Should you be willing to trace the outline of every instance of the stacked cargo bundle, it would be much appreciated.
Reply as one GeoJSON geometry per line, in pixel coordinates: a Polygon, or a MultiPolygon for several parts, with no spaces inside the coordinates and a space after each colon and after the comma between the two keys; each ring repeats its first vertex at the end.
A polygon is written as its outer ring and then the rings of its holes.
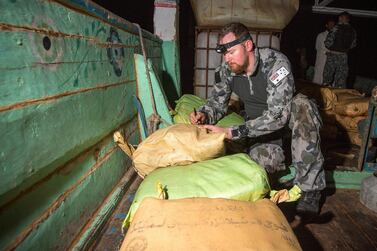
{"type": "Polygon", "coordinates": [[[296,85],[298,92],[302,93],[316,100],[320,108],[323,124],[321,131],[321,135],[323,139],[339,140],[343,139],[347,142],[356,145],[361,146],[362,138],[358,128],[358,123],[366,118],[368,112],[369,98],[365,97],[356,90],[350,89],[342,89],[323,87],[312,83],[304,82],[297,82],[296,85]]]}
{"type": "Polygon", "coordinates": [[[266,199],[259,200],[253,203],[242,201],[218,198],[191,198],[168,200],[162,200],[154,198],[145,198],[141,203],[140,209],[136,212],[135,217],[128,230],[122,245],[119,251],[136,250],[218,250],[258,250],[281,251],[285,250],[298,251],[302,249],[290,225],[276,204],[266,199]]]}

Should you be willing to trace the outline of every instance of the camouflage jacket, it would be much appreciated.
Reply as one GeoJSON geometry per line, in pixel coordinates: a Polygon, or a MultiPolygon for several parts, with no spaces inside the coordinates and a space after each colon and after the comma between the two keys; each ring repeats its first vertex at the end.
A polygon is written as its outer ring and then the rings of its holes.
{"type": "MultiPolygon", "coordinates": [[[[279,52],[268,48],[259,49],[255,48],[255,61],[254,70],[251,76],[255,74],[262,74],[261,79],[267,82],[267,105],[268,109],[263,112],[262,116],[246,121],[245,124],[231,127],[232,139],[238,139],[246,137],[256,137],[268,134],[278,130],[285,126],[289,118],[291,108],[290,107],[291,102],[294,92],[294,81],[289,61],[286,56],[279,52]],[[263,67],[257,71],[258,67],[263,67]]],[[[228,106],[229,99],[232,92],[230,84],[235,74],[231,72],[227,64],[225,62],[215,70],[215,82],[211,97],[208,99],[206,104],[197,110],[206,114],[207,124],[214,124],[226,114],[228,106]]],[[[258,84],[256,81],[254,84],[248,76],[251,94],[253,95],[252,86],[258,84]]]]}
{"type": "Polygon", "coordinates": [[[353,48],[356,47],[356,31],[348,24],[340,24],[338,23],[328,34],[324,42],[325,45],[329,50],[341,52],[349,52],[347,51],[353,48]]]}

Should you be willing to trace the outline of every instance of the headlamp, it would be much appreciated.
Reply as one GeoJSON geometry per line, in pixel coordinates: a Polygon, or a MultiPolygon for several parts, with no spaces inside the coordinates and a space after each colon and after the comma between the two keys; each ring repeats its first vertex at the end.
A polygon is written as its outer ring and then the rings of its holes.
{"type": "Polygon", "coordinates": [[[217,44],[216,48],[215,49],[217,53],[219,53],[223,54],[230,48],[245,41],[249,39],[251,40],[251,37],[249,33],[248,32],[246,33],[237,39],[234,40],[228,43],[224,44],[217,44]]]}

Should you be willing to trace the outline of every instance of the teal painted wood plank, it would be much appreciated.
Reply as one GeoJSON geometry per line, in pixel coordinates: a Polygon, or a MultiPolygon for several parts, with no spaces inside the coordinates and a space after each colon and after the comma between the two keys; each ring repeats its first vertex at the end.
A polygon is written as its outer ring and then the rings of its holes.
{"type": "MultiPolygon", "coordinates": [[[[97,27],[91,22],[101,22],[133,34],[138,34],[137,28],[131,23],[103,9],[103,15],[97,15],[97,13],[93,13],[93,9],[98,6],[89,1],[83,1],[85,5],[82,11],[77,11],[76,5],[71,1],[45,1],[31,0],[27,1],[13,0],[0,0],[0,23],[8,23],[17,26],[23,25],[26,27],[30,27],[41,26],[45,28],[51,27],[63,33],[69,33],[70,31],[74,31],[81,35],[87,35],[97,27]]],[[[145,38],[157,42],[161,43],[161,40],[156,36],[147,31],[143,30],[142,33],[145,38]]],[[[96,37],[101,38],[102,33],[97,33],[96,37]]]]}
{"type": "MultiPolygon", "coordinates": [[[[6,0],[1,0],[0,4],[5,7],[0,9],[0,23],[5,31],[15,31],[19,30],[25,32],[32,37],[32,33],[38,33],[65,38],[81,38],[94,44],[107,43],[109,31],[111,27],[121,33],[126,33],[138,37],[140,33],[136,32],[131,32],[121,26],[115,27],[104,20],[97,18],[91,14],[85,16],[85,13],[76,12],[58,3],[51,1],[14,1],[14,4],[2,3],[6,0]]],[[[154,43],[160,48],[162,41],[155,35],[144,37],[151,34],[143,29],[142,33],[148,46],[149,51],[154,43]]],[[[134,31],[136,30],[136,26],[132,25],[134,31]]]]}
{"type": "Polygon", "coordinates": [[[176,41],[164,41],[162,45],[163,59],[163,63],[165,71],[167,76],[163,77],[163,84],[168,88],[164,88],[168,97],[168,100],[172,103],[178,99],[182,94],[182,90],[180,76],[180,66],[179,61],[180,63],[179,47],[176,41]]]}
{"type": "MultiPolygon", "coordinates": [[[[326,170],[325,173],[327,185],[327,187],[337,188],[360,189],[362,180],[374,174],[372,172],[368,172],[346,171],[334,171],[326,170]]],[[[279,182],[283,183],[288,181],[294,178],[296,173],[295,169],[291,166],[285,171],[285,175],[279,178],[279,182]]]]}
{"type": "MultiPolygon", "coordinates": [[[[112,56],[108,56],[107,49],[94,47],[90,44],[84,44],[77,49],[77,42],[71,39],[63,42],[64,48],[57,44],[61,50],[61,54],[58,59],[54,58],[51,62],[44,62],[30,51],[17,51],[17,48],[9,49],[0,60],[0,112],[1,106],[8,105],[27,100],[41,98],[69,91],[78,90],[84,88],[91,88],[102,85],[107,85],[123,81],[135,80],[133,60],[127,60],[132,58],[135,50],[131,48],[117,48],[109,49],[112,56]],[[17,54],[18,60],[22,65],[21,68],[9,63],[7,59],[12,57],[17,54]],[[115,54],[122,55],[117,62],[111,61],[115,54]],[[8,65],[2,67],[4,63],[8,65]]],[[[0,32],[0,43],[7,36],[0,32]]],[[[64,40],[51,38],[52,44],[56,40],[64,40]]],[[[128,37],[129,41],[136,38],[128,37]]],[[[39,40],[43,40],[42,35],[39,40]]]]}
{"type": "Polygon", "coordinates": [[[359,190],[361,188],[361,184],[362,180],[374,174],[371,172],[366,172],[344,171],[326,171],[326,178],[328,187],[342,188],[355,189],[359,190]]]}
{"type": "Polygon", "coordinates": [[[16,250],[65,250],[75,236],[81,228],[92,216],[95,211],[102,203],[124,172],[124,166],[127,164],[119,159],[125,159],[124,154],[121,150],[117,150],[112,157],[107,160],[100,169],[92,174],[89,179],[83,182],[81,186],[75,189],[72,193],[53,214],[27,237],[16,250]]]}
{"type": "MultiPolygon", "coordinates": [[[[59,36],[57,30],[52,30],[48,32],[32,31],[24,31],[16,29],[0,32],[0,37],[2,45],[2,54],[5,58],[0,59],[0,69],[35,68],[39,66],[49,66],[48,64],[69,63],[81,62],[86,60],[91,62],[100,61],[111,61],[107,54],[109,49],[112,49],[111,53],[121,52],[123,51],[131,53],[135,50],[139,50],[138,36],[132,35],[110,27],[103,27],[103,32],[107,37],[102,41],[93,41],[93,37],[78,37],[73,33],[67,34],[67,36],[59,36]]],[[[56,70],[59,65],[50,65],[51,70],[56,70]]],[[[121,59],[121,54],[113,56],[118,56],[117,60],[121,59]]]]}
{"type": "MultiPolygon", "coordinates": [[[[133,79],[133,67],[127,64],[133,64],[133,60],[129,60],[133,53],[141,51],[138,34],[131,34],[119,28],[114,28],[109,24],[90,15],[74,12],[61,4],[48,1],[14,1],[7,3],[3,0],[0,3],[5,7],[0,9],[0,24],[2,28],[0,34],[1,51],[3,55],[0,59],[0,105],[9,104],[25,99],[38,98],[77,88],[79,84],[84,87],[95,84],[113,82],[117,80],[133,79]],[[123,78],[114,73],[116,66],[121,68],[123,78]],[[102,74],[92,74],[101,68],[102,74]],[[136,44],[137,48],[126,48],[136,44]],[[91,77],[95,79],[95,83],[91,83],[91,77]],[[21,71],[15,71],[18,67],[21,71]],[[52,74],[46,74],[47,70],[52,74]]],[[[147,46],[147,53],[161,68],[161,41],[144,39],[147,46]]]]}
{"type": "MultiPolygon", "coordinates": [[[[74,8],[78,8],[85,11],[90,10],[93,16],[94,15],[107,21],[113,25],[120,27],[136,34],[137,34],[138,31],[134,25],[126,20],[123,19],[111,13],[110,13],[100,6],[91,2],[90,2],[83,0],[57,0],[57,2],[59,2],[63,4],[68,4],[69,6],[73,6],[74,8]]],[[[160,39],[155,35],[147,31],[143,31],[143,35],[152,40],[155,40],[160,41],[160,39]]]]}
{"type": "MultiPolygon", "coordinates": [[[[104,26],[100,28],[106,36],[103,41],[98,41],[90,36],[78,36],[74,32],[61,36],[57,30],[32,30],[32,31],[13,28],[9,30],[0,30],[0,37],[2,45],[1,50],[3,56],[0,60],[0,69],[35,68],[39,66],[48,66],[52,70],[56,70],[60,63],[75,63],[87,60],[91,62],[100,61],[110,60],[114,59],[119,61],[123,56],[122,54],[127,52],[132,54],[135,52],[140,53],[140,49],[139,37],[111,27],[104,26]],[[109,57],[108,53],[113,53],[112,58],[109,57]]],[[[155,58],[161,57],[161,47],[157,44],[144,39],[147,46],[147,52],[148,56],[155,58]]]]}
{"type": "MultiPolygon", "coordinates": [[[[2,113],[0,108],[0,127],[1,131],[0,138],[7,145],[0,150],[0,163],[4,163],[0,169],[0,173],[7,177],[7,182],[0,184],[0,202],[7,201],[9,197],[1,197],[4,193],[18,195],[13,189],[21,190],[41,178],[54,168],[77,154],[117,125],[134,114],[135,111],[129,97],[135,93],[134,87],[121,87],[135,76],[133,62],[129,49],[124,50],[124,58],[119,60],[123,74],[117,74],[115,64],[110,57],[105,65],[98,65],[91,63],[85,63],[86,56],[90,59],[108,57],[108,48],[97,48],[98,44],[89,42],[81,43],[77,37],[84,28],[86,42],[88,38],[108,42],[112,28],[106,23],[101,24],[91,16],[74,12],[58,4],[58,9],[53,9],[57,5],[50,2],[28,1],[23,4],[16,1],[19,5],[7,5],[7,8],[16,8],[16,17],[20,16],[22,22],[30,21],[37,29],[46,29],[53,34],[61,33],[60,29],[69,28],[63,37],[56,36],[56,40],[61,40],[56,47],[55,54],[60,55],[59,60],[49,58],[51,64],[50,68],[42,65],[44,57],[49,57],[53,49],[49,51],[44,51],[45,55],[34,55],[36,51],[43,51],[43,35],[32,31],[24,32],[29,39],[34,36],[38,37],[40,50],[24,45],[25,53],[31,53],[11,58],[27,68],[23,70],[9,70],[2,69],[0,80],[0,92],[2,96],[0,100],[6,104],[5,109],[2,113]],[[61,140],[60,148],[53,149],[45,147],[61,140]],[[87,121],[93,122],[85,132],[84,126],[87,121]],[[102,86],[111,86],[106,89],[93,89],[102,86]],[[41,22],[33,17],[43,17],[41,22]],[[71,19],[64,19],[63,15],[68,15],[71,19]],[[55,69],[55,64],[62,63],[55,69]],[[68,137],[75,137],[71,142],[68,137]],[[69,34],[73,38],[66,38],[69,34]],[[86,91],[80,95],[79,91],[86,91]],[[78,23],[83,25],[74,25],[78,23]]],[[[121,40],[131,44],[138,43],[138,37],[121,31],[114,35],[119,40],[112,41],[114,46],[113,56],[120,52],[116,46],[121,40]]],[[[161,49],[158,42],[145,40],[151,53],[160,53],[161,49]]],[[[4,20],[11,19],[8,12],[1,8],[4,20]]],[[[7,37],[13,32],[5,31],[0,33],[2,38],[7,37]]],[[[152,60],[162,63],[161,59],[151,54],[152,60]]],[[[4,63],[10,56],[0,59],[4,63]]],[[[17,46],[10,53],[20,50],[17,46]]],[[[16,35],[23,32],[18,31],[16,35]]]]}
{"type": "Polygon", "coordinates": [[[125,84],[126,85],[64,97],[54,102],[26,107],[19,110],[3,112],[0,117],[0,140],[2,144],[0,151],[0,176],[4,178],[0,184],[0,203],[7,200],[1,196],[7,193],[12,197],[18,194],[11,190],[23,184],[19,189],[24,188],[42,178],[58,166],[64,163],[84,150],[104,136],[135,115],[136,110],[133,106],[132,99],[128,98],[128,94],[135,93],[135,85],[125,84]]]}
{"type": "MultiPolygon", "coordinates": [[[[95,7],[90,1],[38,1],[0,0],[0,71],[0,141],[3,145],[0,149],[0,249],[7,247],[23,250],[45,250],[66,249],[72,242],[123,175],[130,163],[126,155],[114,146],[111,140],[111,132],[126,122],[133,119],[133,126],[127,125],[128,130],[134,130],[130,142],[137,145],[141,138],[136,128],[136,111],[131,98],[136,92],[134,59],[132,53],[141,53],[139,38],[134,26],[124,20],[95,7]],[[105,137],[109,140],[103,145],[97,143],[105,137]],[[102,162],[104,155],[109,157],[102,162]]],[[[156,68],[157,75],[161,78],[163,71],[161,40],[147,32],[143,31],[148,56],[156,68]]]]}
{"type": "MultiPolygon", "coordinates": [[[[134,55],[136,69],[137,81],[138,96],[142,104],[147,121],[149,117],[153,114],[153,103],[152,94],[149,87],[150,83],[148,82],[147,75],[146,67],[143,56],[139,54],[134,55]]],[[[148,60],[150,72],[150,76],[155,104],[158,115],[166,122],[173,125],[173,121],[167,105],[167,100],[165,96],[164,91],[153,68],[152,61],[148,60]]],[[[143,140],[146,136],[146,132],[144,132],[143,128],[144,127],[140,126],[143,140]]],[[[160,128],[166,127],[168,125],[164,123],[160,123],[160,128]]]]}
{"type": "MultiPolygon", "coordinates": [[[[51,177],[32,190],[5,207],[1,208],[0,219],[2,223],[2,228],[0,228],[0,250],[8,245],[19,236],[50,207],[66,192],[69,199],[76,191],[81,192],[84,183],[93,183],[98,187],[92,190],[92,194],[89,195],[92,204],[87,203],[88,198],[79,196],[81,201],[77,201],[77,205],[71,205],[72,208],[67,204],[63,212],[65,216],[70,215],[75,218],[73,221],[77,221],[84,224],[88,217],[82,217],[83,209],[93,212],[102,201],[103,197],[98,197],[97,202],[95,199],[98,192],[104,196],[111,190],[112,186],[100,180],[95,182],[92,177],[102,168],[107,168],[107,171],[101,171],[101,179],[112,180],[119,179],[130,165],[130,161],[127,156],[116,147],[113,142],[112,133],[99,143],[94,146],[88,151],[82,154],[69,164],[65,165],[51,177]],[[97,168],[93,174],[87,175],[93,168],[97,168]],[[77,184],[82,177],[86,177],[79,186],[77,184]],[[107,155],[111,155],[107,161],[107,155]],[[70,189],[76,185],[76,189],[70,189]],[[106,167],[108,163],[109,160],[110,166],[106,167]],[[101,163],[104,158],[106,160],[101,163]],[[97,191],[100,189],[105,191],[97,191]]],[[[80,230],[81,225],[77,224],[77,228],[67,229],[71,222],[61,222],[65,217],[61,220],[55,219],[61,224],[58,230],[64,232],[63,236],[54,236],[58,240],[63,239],[62,242],[70,242],[72,239],[80,230]]],[[[125,126],[124,129],[131,143],[137,143],[139,136],[136,127],[136,118],[125,126]]],[[[66,198],[58,207],[50,211],[51,215],[49,215],[46,221],[54,220],[54,213],[67,202],[66,198]]],[[[30,232],[30,233],[39,231],[36,225],[30,232]]],[[[47,233],[45,237],[42,236],[38,238],[54,238],[47,233]]],[[[45,222],[40,222],[38,226],[43,225],[45,222]]]]}

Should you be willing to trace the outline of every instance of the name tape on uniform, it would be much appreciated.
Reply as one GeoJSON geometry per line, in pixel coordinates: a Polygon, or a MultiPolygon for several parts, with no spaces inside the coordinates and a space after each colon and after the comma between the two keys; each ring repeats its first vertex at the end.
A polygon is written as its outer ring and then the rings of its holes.
{"type": "Polygon", "coordinates": [[[289,71],[283,66],[280,68],[274,73],[270,76],[270,80],[275,86],[283,79],[289,74],[289,71]]]}

